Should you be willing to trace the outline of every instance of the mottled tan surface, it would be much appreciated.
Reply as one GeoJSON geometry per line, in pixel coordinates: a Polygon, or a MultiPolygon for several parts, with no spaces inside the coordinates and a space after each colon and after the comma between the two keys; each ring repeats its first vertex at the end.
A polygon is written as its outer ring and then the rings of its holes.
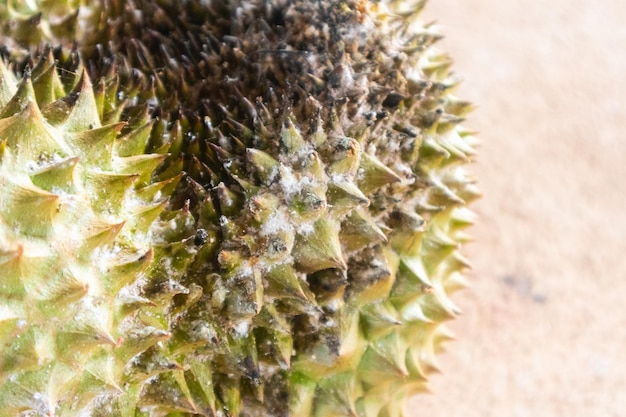
{"type": "Polygon", "coordinates": [[[443,26],[446,39],[439,45],[454,56],[457,70],[466,80],[458,94],[480,105],[466,125],[481,131],[482,146],[479,159],[473,170],[486,197],[473,207],[481,219],[472,232],[477,241],[465,250],[476,266],[470,275],[474,287],[453,297],[465,312],[452,326],[459,340],[448,344],[448,353],[440,357],[442,374],[432,377],[432,395],[417,397],[411,404],[412,416],[445,417],[599,417],[626,416],[626,104],[626,2],[615,0],[562,0],[542,1],[502,0],[430,0],[426,14],[443,26]]]}

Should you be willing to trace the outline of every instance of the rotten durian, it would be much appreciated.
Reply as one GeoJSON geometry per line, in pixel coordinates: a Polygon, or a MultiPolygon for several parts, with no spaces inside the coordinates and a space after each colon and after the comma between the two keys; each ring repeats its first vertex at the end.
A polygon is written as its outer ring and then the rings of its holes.
{"type": "Polygon", "coordinates": [[[432,46],[441,36],[418,18],[424,2],[315,1],[100,1],[92,2],[31,2],[18,14],[14,4],[4,5],[3,38],[14,40],[3,54],[23,76],[18,83],[10,69],[2,69],[2,168],[0,260],[11,275],[3,283],[1,411],[8,414],[71,416],[338,416],[401,417],[404,398],[425,390],[428,374],[438,368],[435,355],[450,336],[442,324],[459,313],[448,294],[464,285],[462,272],[469,264],[459,252],[473,217],[466,207],[478,194],[464,167],[474,155],[475,138],[461,124],[471,106],[452,95],[458,80],[450,71],[450,58],[432,46]],[[12,33],[26,23],[36,28],[23,39],[12,33]]]}

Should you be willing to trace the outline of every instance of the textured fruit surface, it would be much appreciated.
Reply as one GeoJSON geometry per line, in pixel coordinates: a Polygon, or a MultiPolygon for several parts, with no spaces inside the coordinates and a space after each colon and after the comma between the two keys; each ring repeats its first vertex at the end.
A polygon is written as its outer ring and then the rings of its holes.
{"type": "MultiPolygon", "coordinates": [[[[460,272],[468,265],[458,251],[467,238],[461,230],[474,220],[465,205],[478,195],[463,167],[473,156],[474,137],[459,124],[471,106],[451,94],[458,81],[449,71],[450,59],[431,45],[441,37],[418,19],[423,2],[213,2],[134,1],[132,6],[111,1],[75,8],[75,24],[60,36],[46,30],[46,13],[38,15],[40,33],[6,53],[13,59],[42,50],[41,39],[64,46],[75,36],[83,64],[93,79],[102,80],[105,92],[76,118],[64,117],[68,100],[47,99],[39,117],[26,115],[9,126],[24,126],[36,119],[65,131],[86,130],[84,142],[97,155],[90,158],[70,149],[76,139],[57,139],[64,153],[44,141],[28,144],[9,129],[3,151],[3,173],[22,172],[12,159],[26,148],[30,159],[55,160],[56,153],[74,157],[77,173],[71,171],[56,182],[72,184],[88,207],[77,210],[83,217],[65,215],[54,191],[45,189],[38,199],[2,189],[2,211],[8,264],[22,259],[27,241],[49,246],[55,265],[31,269],[34,283],[47,280],[49,271],[58,269],[61,282],[83,270],[97,269],[81,287],[86,295],[62,304],[21,291],[22,271],[6,287],[7,323],[6,352],[14,357],[4,377],[13,384],[0,399],[0,408],[43,412],[40,404],[11,397],[16,390],[46,401],[45,415],[86,415],[402,416],[403,398],[426,389],[426,375],[437,368],[435,353],[449,336],[442,324],[459,312],[447,295],[465,284],[460,272]],[[107,242],[65,251],[58,241],[85,240],[89,211],[109,208],[116,229],[107,242]],[[93,137],[104,116],[98,105],[134,127],[143,141],[115,139],[121,125],[104,139],[93,137]],[[102,247],[129,259],[127,268],[101,268],[102,247]],[[72,305],[99,320],[96,333],[73,329],[82,316],[72,311],[72,305]],[[48,372],[48,391],[33,388],[17,376],[48,372]],[[141,159],[141,172],[124,164],[116,171],[116,157],[141,159]],[[58,380],[71,382],[72,402],[60,397],[58,380]],[[80,38],[80,28],[86,21],[98,28],[93,37],[80,38]],[[43,312],[23,317],[17,311],[35,302],[43,312]],[[15,332],[35,342],[12,348],[15,332]],[[26,217],[24,207],[46,206],[41,215],[26,217]],[[138,298],[130,308],[118,300],[129,294],[138,298]],[[42,357],[28,368],[29,348],[42,357]],[[157,193],[152,183],[166,187],[167,193],[157,193]],[[154,122],[138,123],[149,112],[154,122]],[[76,358],[58,351],[80,351],[76,358]]],[[[61,70],[81,66],[62,48],[54,52],[61,70]]],[[[24,110],[8,103],[1,116],[16,117],[24,110]]]]}
{"type": "Polygon", "coordinates": [[[51,55],[44,56],[18,80],[4,65],[0,65],[0,187],[0,264],[2,271],[0,290],[1,327],[0,386],[0,409],[3,415],[16,415],[23,410],[32,410],[41,415],[71,415],[70,409],[79,410],[99,395],[123,390],[121,373],[131,358],[166,335],[166,331],[137,321],[135,311],[152,302],[140,296],[138,287],[154,256],[150,226],[163,210],[165,197],[159,190],[176,179],[151,184],[151,172],[166,156],[154,153],[142,153],[148,138],[150,122],[137,119],[120,124],[118,110],[105,103],[117,94],[116,80],[104,81],[93,87],[86,72],[79,71],[72,77],[73,85],[63,85],[51,55]]]}

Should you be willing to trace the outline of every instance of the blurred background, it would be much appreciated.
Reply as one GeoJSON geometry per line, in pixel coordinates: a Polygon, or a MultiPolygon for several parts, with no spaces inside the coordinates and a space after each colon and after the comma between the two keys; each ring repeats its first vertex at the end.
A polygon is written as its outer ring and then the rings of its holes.
{"type": "Polygon", "coordinates": [[[409,404],[410,416],[447,417],[599,417],[626,416],[626,105],[626,2],[615,0],[552,0],[547,2],[512,0],[430,0],[425,11],[426,20],[437,20],[446,37],[439,45],[454,57],[456,71],[466,79],[456,94],[479,105],[465,125],[479,131],[482,142],[477,163],[471,168],[485,196],[473,206],[480,219],[472,231],[476,241],[463,250],[475,265],[468,275],[473,287],[452,297],[465,313],[450,326],[459,339],[448,344],[448,353],[440,356],[441,373],[431,377],[431,394],[418,396],[409,404]]]}

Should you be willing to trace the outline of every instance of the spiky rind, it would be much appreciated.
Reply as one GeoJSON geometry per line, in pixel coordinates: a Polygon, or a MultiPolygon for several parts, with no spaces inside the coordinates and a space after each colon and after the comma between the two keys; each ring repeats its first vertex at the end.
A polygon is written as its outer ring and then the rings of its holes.
{"type": "Polygon", "coordinates": [[[168,327],[152,327],[138,316],[143,306],[153,304],[142,293],[154,253],[151,224],[163,209],[164,196],[141,196],[150,185],[152,172],[162,157],[143,153],[143,146],[137,146],[138,153],[120,152],[129,141],[137,140],[135,130],[122,135],[125,123],[102,124],[104,107],[98,106],[108,89],[117,90],[115,82],[104,88],[94,88],[84,70],[77,72],[70,92],[60,78],[51,54],[41,57],[32,69],[17,78],[0,62],[1,83],[0,134],[3,138],[0,165],[0,265],[3,271],[0,299],[2,329],[0,367],[0,410],[3,415],[15,415],[30,410],[38,415],[73,416],[108,394],[114,396],[127,390],[130,382],[122,372],[132,357],[170,336],[168,327]]]}
{"type": "MultiPolygon", "coordinates": [[[[183,169],[187,173],[152,232],[154,260],[148,274],[150,278],[136,304],[140,311],[134,317],[150,326],[143,339],[122,350],[125,361],[134,358],[125,375],[142,381],[123,388],[128,394],[99,398],[109,415],[220,415],[328,415],[401,416],[402,398],[425,389],[427,374],[437,369],[435,354],[448,335],[441,324],[459,312],[447,296],[464,283],[459,274],[468,264],[458,252],[466,238],[460,230],[472,222],[463,207],[478,195],[462,166],[472,159],[474,139],[459,125],[468,106],[450,94],[458,80],[449,73],[450,59],[431,46],[440,36],[416,18],[424,2],[408,3],[352,1],[340,2],[184,2],[136,0],[140,14],[113,1],[109,12],[99,15],[98,34],[79,47],[93,77],[115,72],[124,84],[123,94],[134,106],[111,108],[112,99],[96,101],[106,114],[132,118],[146,109],[161,119],[140,130],[150,152],[171,152],[153,178],[165,182],[183,169]]],[[[122,184],[137,181],[128,177],[136,166],[157,166],[159,157],[139,157],[116,177],[98,177],[99,183],[122,184]]],[[[144,229],[160,209],[157,205],[145,209],[144,229]]],[[[121,155],[137,148],[131,139],[117,148],[121,155]]],[[[63,121],[62,105],[51,109],[49,118],[63,121]]],[[[138,195],[155,195],[147,185],[138,195]]],[[[93,3],[93,11],[109,3],[93,3]]]]}

